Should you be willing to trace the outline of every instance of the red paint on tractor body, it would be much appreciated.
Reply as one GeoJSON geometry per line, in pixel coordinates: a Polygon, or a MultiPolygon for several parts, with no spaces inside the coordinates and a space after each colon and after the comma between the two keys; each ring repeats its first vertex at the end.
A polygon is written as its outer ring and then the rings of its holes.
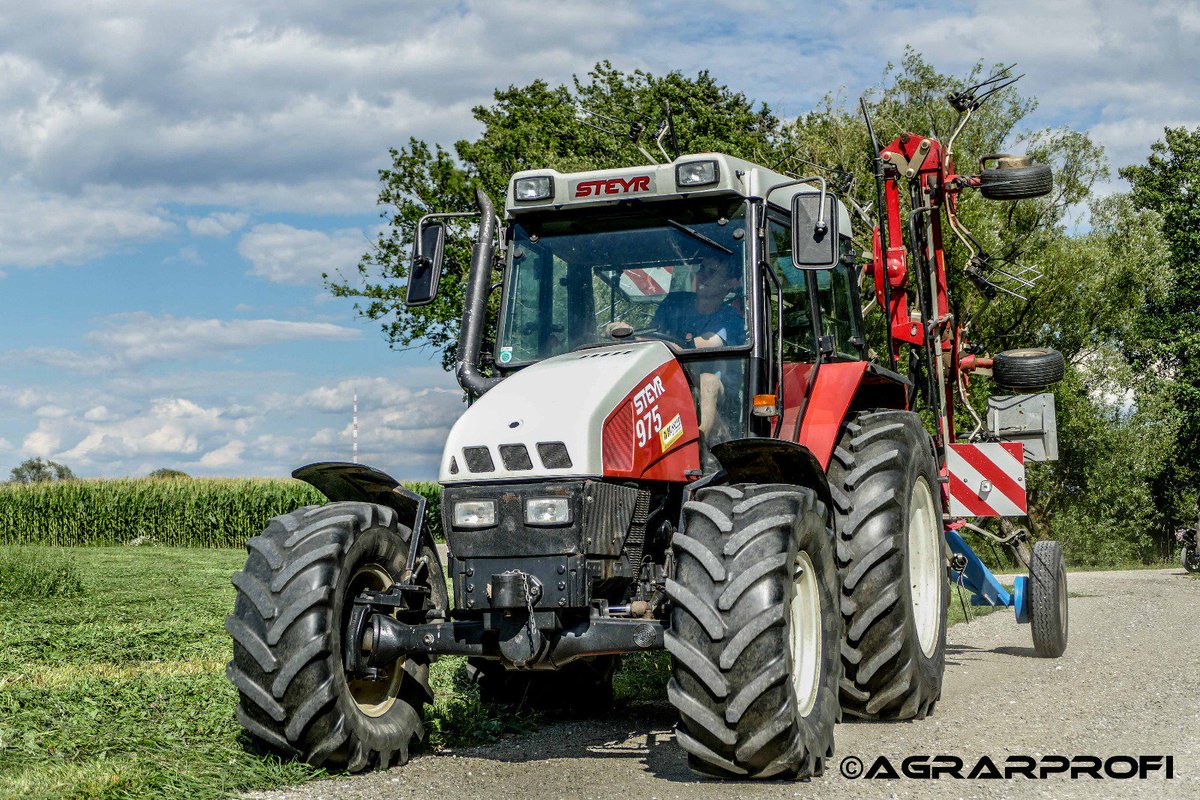
{"type": "MultiPolygon", "coordinates": [[[[827,469],[843,423],[860,386],[868,365],[865,361],[823,363],[819,368],[802,421],[797,441],[808,448],[818,460],[823,468],[827,469]]],[[[787,436],[791,432],[784,426],[784,432],[787,436]]]]}
{"type": "Polygon", "coordinates": [[[699,470],[699,430],[695,402],[683,367],[673,359],[654,370],[625,397],[605,420],[602,437],[602,457],[605,477],[671,481],[691,481],[696,476],[687,474],[699,470]]]}

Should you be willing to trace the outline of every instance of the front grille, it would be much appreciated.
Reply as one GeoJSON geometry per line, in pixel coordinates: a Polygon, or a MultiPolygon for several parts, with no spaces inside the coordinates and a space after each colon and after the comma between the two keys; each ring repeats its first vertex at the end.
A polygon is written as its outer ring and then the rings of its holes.
{"type": "Polygon", "coordinates": [[[508,444],[499,446],[500,455],[506,469],[513,471],[532,470],[532,462],[528,451],[525,445],[521,444],[508,444]]]}
{"type": "Polygon", "coordinates": [[[495,468],[491,454],[488,447],[478,446],[476,447],[467,447],[463,449],[463,453],[467,468],[470,472],[479,473],[493,472],[495,468]]]}
{"type": "Polygon", "coordinates": [[[558,469],[569,468],[574,466],[564,442],[542,442],[537,444],[537,450],[543,466],[548,469],[558,469]]]}
{"type": "Polygon", "coordinates": [[[633,404],[627,401],[610,419],[604,427],[602,440],[604,468],[620,472],[632,471],[634,460],[633,446],[634,434],[633,404]]]}

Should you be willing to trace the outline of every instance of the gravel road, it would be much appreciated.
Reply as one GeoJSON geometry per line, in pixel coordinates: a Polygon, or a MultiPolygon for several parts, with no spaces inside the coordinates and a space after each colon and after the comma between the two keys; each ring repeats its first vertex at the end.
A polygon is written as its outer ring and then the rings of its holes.
{"type": "Polygon", "coordinates": [[[717,782],[693,776],[673,738],[674,715],[666,704],[598,719],[547,724],[536,733],[508,738],[489,746],[430,753],[387,772],[315,783],[297,789],[258,795],[271,800],[456,798],[623,798],[627,800],[706,800],[719,798],[1100,797],[1200,797],[1200,582],[1177,569],[1070,574],[1070,644],[1059,660],[1041,660],[1033,654],[1028,626],[1016,626],[1008,612],[999,612],[950,629],[944,694],[934,717],[916,723],[847,723],[837,727],[837,751],[824,776],[808,782],[717,782]],[[992,780],[940,779],[848,780],[838,772],[843,758],[856,755],[869,765],[882,754],[898,767],[907,755],[957,755],[969,768],[986,754],[999,764],[1010,755],[1173,755],[1175,777],[1165,780],[1161,769],[1142,780],[1068,778],[992,780]]]}

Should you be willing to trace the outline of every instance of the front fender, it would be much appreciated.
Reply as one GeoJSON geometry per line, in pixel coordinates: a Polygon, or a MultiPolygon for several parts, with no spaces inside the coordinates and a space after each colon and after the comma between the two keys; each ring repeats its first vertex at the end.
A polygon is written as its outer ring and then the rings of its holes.
{"type": "Polygon", "coordinates": [[[723,442],[712,447],[712,453],[721,465],[722,471],[714,480],[701,479],[705,482],[736,483],[784,483],[809,487],[815,490],[832,513],[832,499],[826,475],[821,463],[809,448],[803,445],[780,439],[760,437],[751,437],[723,442]]]}
{"type": "Polygon", "coordinates": [[[401,486],[399,482],[382,471],[360,464],[344,462],[318,462],[298,468],[292,473],[292,477],[310,484],[332,501],[345,501],[366,502],[393,508],[398,514],[401,522],[416,532],[424,525],[426,504],[424,497],[401,486]]]}

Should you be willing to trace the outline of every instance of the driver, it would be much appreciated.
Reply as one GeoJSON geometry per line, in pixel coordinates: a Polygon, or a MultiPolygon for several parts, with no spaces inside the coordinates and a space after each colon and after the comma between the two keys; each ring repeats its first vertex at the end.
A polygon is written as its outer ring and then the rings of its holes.
{"type": "Polygon", "coordinates": [[[696,272],[695,292],[672,292],[665,297],[656,310],[653,325],[658,331],[671,337],[688,347],[703,348],[741,345],[745,343],[745,325],[742,313],[725,299],[741,285],[741,267],[735,260],[714,251],[704,255],[696,272]]]}
{"type": "MultiPolygon", "coordinates": [[[[731,296],[742,284],[742,270],[737,260],[716,252],[705,252],[696,273],[695,292],[672,292],[663,299],[655,313],[653,325],[657,330],[689,347],[698,349],[743,345],[746,339],[746,328],[743,314],[733,304],[731,296]]],[[[699,428],[708,448],[726,439],[729,435],[717,409],[725,393],[720,373],[704,372],[699,375],[699,428]]]]}

